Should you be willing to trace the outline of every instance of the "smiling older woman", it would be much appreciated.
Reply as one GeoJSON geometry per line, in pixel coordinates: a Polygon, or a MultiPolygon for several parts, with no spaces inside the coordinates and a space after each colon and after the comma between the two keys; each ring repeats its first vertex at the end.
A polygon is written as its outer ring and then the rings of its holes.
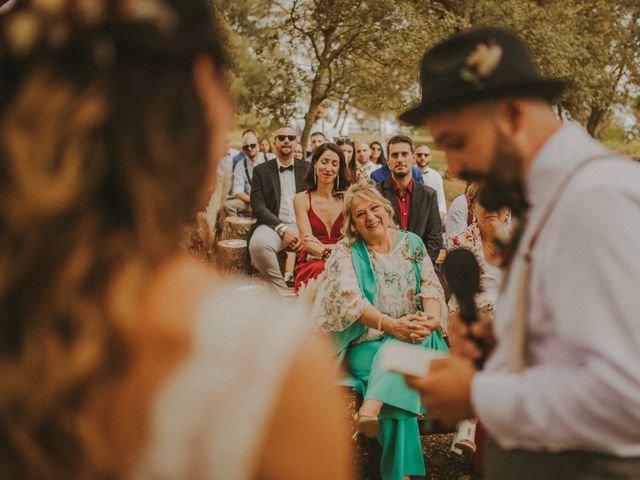
{"type": "Polygon", "coordinates": [[[401,479],[407,476],[425,474],[417,421],[421,409],[418,394],[406,386],[400,374],[383,370],[379,364],[378,351],[384,342],[393,341],[418,343],[427,348],[447,351],[439,326],[446,313],[446,306],[443,291],[421,239],[412,233],[398,229],[392,220],[393,212],[391,205],[369,181],[354,184],[345,195],[343,213],[345,220],[343,231],[345,238],[337,244],[326,264],[315,301],[312,315],[316,323],[323,331],[330,332],[337,342],[340,359],[349,374],[342,383],[363,394],[364,401],[356,417],[356,430],[370,437],[377,437],[383,449],[381,472],[384,479],[401,479]]]}

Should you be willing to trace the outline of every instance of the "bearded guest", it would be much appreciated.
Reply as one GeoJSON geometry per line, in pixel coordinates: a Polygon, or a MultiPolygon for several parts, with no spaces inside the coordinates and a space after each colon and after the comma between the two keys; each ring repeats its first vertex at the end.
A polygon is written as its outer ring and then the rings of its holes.
{"type": "Polygon", "coordinates": [[[325,143],[316,148],[312,157],[311,165],[305,177],[306,191],[296,194],[293,201],[299,235],[302,239],[302,249],[299,254],[296,266],[294,285],[296,292],[324,270],[325,262],[331,254],[334,246],[343,236],[341,232],[344,222],[342,212],[344,191],[351,185],[350,176],[343,153],[338,146],[332,143],[325,143]]]}
{"type": "Polygon", "coordinates": [[[442,243],[442,223],[440,217],[436,191],[430,187],[418,183],[412,176],[414,157],[413,144],[411,138],[403,135],[397,135],[389,139],[387,165],[392,175],[377,185],[382,194],[391,204],[394,210],[395,217],[402,228],[418,235],[426,246],[428,254],[434,264],[439,254],[442,243]]]}
{"type": "Polygon", "coordinates": [[[450,340],[457,346],[453,357],[433,362],[426,378],[407,380],[422,393],[423,402],[437,418],[450,423],[477,416],[489,433],[485,456],[485,478],[490,480],[559,478],[568,479],[637,479],[640,471],[640,325],[637,318],[640,306],[636,285],[640,274],[640,256],[628,254],[637,248],[637,226],[628,220],[640,215],[640,165],[609,152],[576,123],[561,123],[550,103],[561,94],[565,82],[541,77],[526,45],[515,33],[495,27],[483,27],[456,34],[427,51],[421,64],[422,104],[400,116],[405,122],[428,127],[439,149],[445,152],[451,173],[478,179],[482,183],[481,202],[489,211],[508,206],[520,223],[501,255],[511,258],[509,274],[498,298],[493,334],[487,321],[467,327],[458,320],[451,320],[450,340]],[[483,353],[468,336],[472,334],[487,344],[496,344],[481,372],[472,365],[483,353]]]}
{"type": "Polygon", "coordinates": [[[297,143],[297,136],[292,127],[284,126],[277,131],[274,141],[277,158],[257,166],[254,170],[250,198],[253,214],[257,221],[248,243],[252,262],[262,277],[275,287],[283,289],[287,288],[277,257],[278,253],[287,249],[297,252],[302,248],[302,241],[298,233],[293,206],[293,199],[296,193],[304,190],[304,177],[310,164],[303,160],[294,159],[293,152],[297,143]]]}

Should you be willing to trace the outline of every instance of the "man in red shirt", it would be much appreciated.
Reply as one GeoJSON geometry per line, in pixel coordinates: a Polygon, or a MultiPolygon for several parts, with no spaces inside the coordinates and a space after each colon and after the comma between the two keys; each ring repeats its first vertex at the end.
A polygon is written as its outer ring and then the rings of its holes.
{"type": "Polygon", "coordinates": [[[414,161],[412,139],[403,135],[397,135],[389,139],[387,149],[388,156],[387,161],[392,175],[378,184],[378,189],[391,203],[394,209],[396,222],[404,229],[414,233],[421,237],[434,265],[441,247],[442,227],[437,200],[437,193],[433,188],[414,182],[411,173],[414,161]]]}

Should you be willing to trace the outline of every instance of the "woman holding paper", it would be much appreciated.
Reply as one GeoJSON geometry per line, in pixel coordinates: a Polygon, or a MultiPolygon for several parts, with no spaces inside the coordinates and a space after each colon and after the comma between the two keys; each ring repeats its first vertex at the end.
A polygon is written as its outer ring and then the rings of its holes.
{"type": "Polygon", "coordinates": [[[412,233],[398,229],[392,220],[393,212],[391,205],[369,182],[358,182],[345,193],[343,213],[345,220],[343,231],[345,238],[339,242],[326,264],[315,301],[312,315],[316,323],[323,331],[330,332],[337,341],[339,356],[349,374],[341,382],[362,393],[364,401],[356,417],[356,430],[364,435],[377,438],[383,449],[381,472],[385,480],[425,475],[417,418],[421,412],[418,394],[406,386],[401,375],[381,369],[379,348],[388,341],[410,342],[441,351],[448,350],[439,328],[441,320],[446,318],[446,307],[443,291],[421,239],[412,233]]]}

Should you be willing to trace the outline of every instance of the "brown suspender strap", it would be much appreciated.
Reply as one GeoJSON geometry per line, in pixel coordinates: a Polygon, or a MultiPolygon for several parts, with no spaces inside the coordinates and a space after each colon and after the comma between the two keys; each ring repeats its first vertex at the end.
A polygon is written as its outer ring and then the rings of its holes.
{"type": "Polygon", "coordinates": [[[609,155],[600,155],[587,158],[577,163],[563,179],[546,208],[535,230],[528,243],[523,258],[524,264],[517,279],[517,288],[515,293],[517,297],[516,307],[513,320],[513,336],[508,359],[508,366],[511,371],[516,372],[520,371],[527,367],[530,363],[527,341],[528,330],[527,326],[530,313],[529,287],[531,278],[531,265],[532,251],[539,236],[568,185],[578,171],[582,169],[587,164],[593,161],[608,158],[609,155]]]}

